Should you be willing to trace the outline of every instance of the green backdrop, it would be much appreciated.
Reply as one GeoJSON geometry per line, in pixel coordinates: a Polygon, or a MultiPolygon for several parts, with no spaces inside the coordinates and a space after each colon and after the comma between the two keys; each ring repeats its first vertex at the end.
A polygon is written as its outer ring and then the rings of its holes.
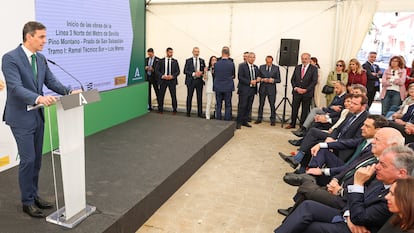
{"type": "MultiPolygon", "coordinates": [[[[147,113],[148,93],[148,85],[141,76],[146,74],[138,71],[144,71],[145,59],[145,0],[130,0],[131,14],[131,19],[134,33],[130,67],[129,74],[128,86],[126,87],[109,91],[101,92],[101,101],[85,106],[84,114],[85,116],[85,137],[121,123],[143,115],[147,113]],[[131,77],[136,77],[132,81],[131,77]]],[[[53,106],[45,110],[45,132],[43,152],[49,152],[52,147],[55,149],[58,145],[56,108],[57,107],[53,106]],[[53,141],[51,147],[49,132],[49,120],[52,126],[52,135],[53,141]],[[50,112],[50,120],[47,113],[48,109],[50,112]]]]}

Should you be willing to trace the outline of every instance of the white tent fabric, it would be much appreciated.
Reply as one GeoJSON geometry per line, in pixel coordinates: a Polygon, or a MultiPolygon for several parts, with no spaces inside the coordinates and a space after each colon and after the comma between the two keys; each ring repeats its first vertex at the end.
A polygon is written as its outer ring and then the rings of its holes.
{"type": "MultiPolygon", "coordinates": [[[[275,57],[275,63],[278,63],[280,39],[300,39],[300,53],[307,52],[318,58],[321,66],[320,83],[324,84],[328,73],[333,67],[334,62],[339,59],[348,60],[356,56],[376,11],[395,11],[399,10],[414,11],[414,0],[386,0],[366,1],[362,0],[296,1],[235,1],[203,0],[201,4],[191,0],[187,1],[179,1],[151,0],[147,7],[147,46],[155,49],[156,55],[163,57],[165,53],[165,48],[170,47],[174,48],[174,57],[179,60],[180,68],[184,68],[185,59],[191,56],[191,51],[194,46],[198,46],[201,52],[201,56],[207,60],[211,55],[219,55],[223,45],[230,45],[232,56],[235,60],[236,65],[242,61],[242,54],[246,51],[256,52],[256,65],[264,64],[265,55],[271,55],[275,57]]],[[[185,108],[185,102],[187,89],[184,84],[184,75],[180,74],[177,90],[178,101],[181,108],[185,108]]],[[[285,85],[286,69],[281,67],[282,83],[277,86],[278,95],[276,100],[277,104],[283,97],[283,86],[285,85]]],[[[293,68],[290,66],[288,77],[288,97],[291,97],[290,78],[293,68]]],[[[237,104],[237,95],[233,94],[233,106],[235,111],[237,104]]],[[[256,97],[253,109],[257,109],[258,102],[256,97]]],[[[167,93],[166,97],[167,103],[169,94],[167,93]]],[[[286,111],[290,115],[290,108],[286,111]]]]}
{"type": "Polygon", "coordinates": [[[340,13],[338,16],[339,32],[336,38],[338,42],[338,45],[335,50],[337,51],[335,57],[342,58],[350,58],[355,57],[361,47],[363,41],[365,37],[377,8],[377,1],[352,0],[354,1],[339,2],[337,6],[339,9],[340,13]]]}

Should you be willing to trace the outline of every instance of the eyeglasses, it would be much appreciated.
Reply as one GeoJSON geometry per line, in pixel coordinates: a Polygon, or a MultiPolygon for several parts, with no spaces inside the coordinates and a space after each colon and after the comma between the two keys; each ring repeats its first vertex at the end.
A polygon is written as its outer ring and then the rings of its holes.
{"type": "Polygon", "coordinates": [[[336,64],[337,67],[342,67],[344,65],[340,64],[336,64]]]}

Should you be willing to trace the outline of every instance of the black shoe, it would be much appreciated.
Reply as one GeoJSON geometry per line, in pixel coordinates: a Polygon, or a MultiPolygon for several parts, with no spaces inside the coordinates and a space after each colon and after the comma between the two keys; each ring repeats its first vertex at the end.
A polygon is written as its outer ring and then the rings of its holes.
{"type": "Polygon", "coordinates": [[[186,116],[189,117],[192,115],[189,113],[187,113],[186,116]]]}
{"type": "Polygon", "coordinates": [[[246,122],[247,123],[243,123],[242,126],[248,127],[251,128],[252,126],[250,124],[246,122]]]}
{"type": "Polygon", "coordinates": [[[250,118],[246,121],[251,122],[252,122],[251,118],[250,118]]]}
{"type": "Polygon", "coordinates": [[[301,141],[299,140],[288,140],[289,143],[294,146],[300,146],[301,145],[301,141]]]}
{"type": "Polygon", "coordinates": [[[306,181],[314,182],[315,184],[316,180],[315,177],[312,176],[304,173],[302,174],[298,174],[292,173],[290,174],[286,174],[283,178],[284,182],[290,185],[295,186],[299,186],[303,184],[306,181]]]}
{"type": "Polygon", "coordinates": [[[204,118],[206,117],[201,114],[198,114],[198,117],[200,118],[204,118]]]}
{"type": "Polygon", "coordinates": [[[262,120],[257,120],[253,123],[255,124],[259,124],[262,123],[262,120]]]}
{"type": "Polygon", "coordinates": [[[270,126],[271,124],[271,126],[275,126],[275,122],[271,122],[270,126]]]}
{"type": "Polygon", "coordinates": [[[236,127],[236,129],[241,129],[241,124],[237,124],[236,127]]]}
{"type": "Polygon", "coordinates": [[[296,167],[300,164],[294,160],[293,156],[289,156],[284,154],[281,152],[279,152],[280,157],[289,164],[292,168],[296,169],[296,167]]]}
{"type": "Polygon", "coordinates": [[[45,216],[41,210],[39,209],[34,205],[23,205],[23,212],[27,214],[32,217],[38,218],[42,218],[45,217],[45,216]]]}
{"type": "Polygon", "coordinates": [[[49,209],[53,208],[53,204],[44,200],[39,197],[38,196],[35,200],[35,202],[36,206],[40,208],[41,209],[49,209]]]}
{"type": "Polygon", "coordinates": [[[294,131],[291,132],[296,136],[299,137],[303,137],[304,135],[304,131],[301,129],[294,131]]]}
{"type": "Polygon", "coordinates": [[[288,216],[293,210],[293,207],[290,207],[286,209],[278,209],[277,212],[282,215],[284,216],[288,216]]]}

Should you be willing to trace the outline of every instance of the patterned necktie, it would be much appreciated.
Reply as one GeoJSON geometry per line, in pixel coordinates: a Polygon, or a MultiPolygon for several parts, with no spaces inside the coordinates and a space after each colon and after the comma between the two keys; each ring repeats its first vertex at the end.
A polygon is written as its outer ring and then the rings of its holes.
{"type": "Polygon", "coordinates": [[[357,148],[351,157],[345,164],[346,165],[350,164],[353,161],[359,156],[360,156],[361,153],[367,143],[367,140],[363,140],[359,146],[357,148]]]}
{"type": "Polygon", "coordinates": [[[250,79],[253,80],[255,79],[254,69],[253,65],[250,65],[250,79]]]}
{"type": "Polygon", "coordinates": [[[33,54],[31,56],[31,61],[32,71],[34,76],[34,80],[37,81],[37,67],[36,60],[36,56],[37,55],[33,54]]]}
{"type": "Polygon", "coordinates": [[[342,135],[346,132],[356,118],[357,116],[358,115],[353,115],[353,116],[349,118],[349,120],[345,122],[345,124],[340,131],[338,135],[338,138],[342,137],[340,136],[342,135]]]}

